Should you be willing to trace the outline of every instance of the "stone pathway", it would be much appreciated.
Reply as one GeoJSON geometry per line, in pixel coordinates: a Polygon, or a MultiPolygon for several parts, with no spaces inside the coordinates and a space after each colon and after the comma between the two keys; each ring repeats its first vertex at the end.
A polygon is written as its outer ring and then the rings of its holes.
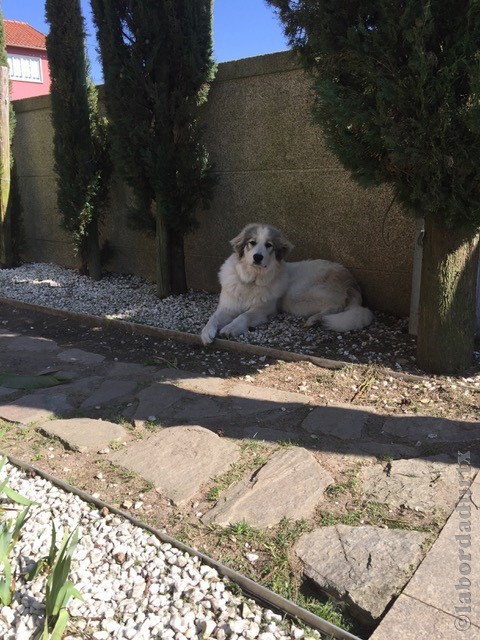
{"type": "Polygon", "coordinates": [[[346,601],[355,612],[356,616],[368,624],[380,617],[391,600],[393,594],[403,587],[413,567],[418,565],[422,557],[421,547],[428,535],[414,531],[391,530],[370,526],[355,527],[343,525],[323,527],[303,536],[295,548],[297,554],[305,566],[305,573],[336,600],[346,601]]]}
{"type": "MultiPolygon", "coordinates": [[[[372,636],[370,640],[389,640],[400,637],[404,640],[480,640],[480,475],[477,475],[469,491],[462,497],[433,546],[414,575],[372,636]]],[[[464,474],[473,479],[474,475],[469,465],[458,465],[464,474]]]]}
{"type": "MultiPolygon", "coordinates": [[[[355,491],[371,504],[382,503],[445,520],[459,500],[457,452],[480,444],[480,424],[418,416],[384,417],[368,407],[315,405],[308,396],[173,369],[109,361],[102,356],[73,348],[63,350],[51,340],[23,336],[0,330],[0,371],[26,375],[54,372],[64,383],[47,389],[25,390],[0,386],[0,419],[26,426],[33,424],[44,433],[57,438],[74,451],[87,452],[107,451],[109,461],[143,477],[176,506],[183,507],[194,500],[211,480],[230,472],[240,458],[244,439],[283,445],[270,448],[265,460],[236,479],[201,520],[224,527],[244,522],[257,529],[275,526],[283,519],[309,519],[326,501],[326,492],[338,489],[344,460],[361,462],[355,491]],[[127,428],[129,423],[148,428],[148,437],[138,441],[127,428]]],[[[404,628],[422,602],[450,617],[456,613],[446,602],[457,597],[454,585],[443,585],[442,566],[446,559],[454,564],[458,550],[453,523],[450,538],[444,539],[444,531],[410,582],[409,578],[423,559],[426,534],[415,531],[338,524],[314,529],[301,537],[294,549],[307,575],[326,593],[346,602],[357,617],[372,624],[380,619],[396,594],[404,591],[372,639],[422,637],[405,635],[404,628]],[[426,589],[422,575],[434,586],[426,589]]],[[[472,628],[480,627],[479,598],[476,609],[471,609],[472,628]]],[[[479,570],[469,578],[478,591],[479,570]]],[[[454,638],[439,631],[427,638],[454,638]]]]}
{"type": "Polygon", "coordinates": [[[216,506],[204,516],[203,521],[207,523],[213,522],[222,526],[238,523],[245,521],[255,528],[263,528],[275,525],[285,518],[293,520],[310,517],[323,499],[325,489],[334,482],[334,478],[318,464],[313,454],[301,447],[295,447],[276,453],[258,470],[235,485],[221,497],[216,506]]]}
{"type": "Polygon", "coordinates": [[[201,486],[211,478],[227,470],[239,457],[239,447],[231,441],[223,438],[200,426],[184,426],[161,429],[147,440],[142,440],[134,443],[122,450],[109,454],[110,461],[137,473],[151,483],[177,505],[185,504],[197,494],[201,486]]]}

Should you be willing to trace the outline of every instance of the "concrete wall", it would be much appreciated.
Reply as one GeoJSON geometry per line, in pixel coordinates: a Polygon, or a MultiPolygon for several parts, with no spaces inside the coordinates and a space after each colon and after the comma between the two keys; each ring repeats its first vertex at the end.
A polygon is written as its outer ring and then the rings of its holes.
{"type": "MultiPolygon", "coordinates": [[[[188,285],[195,289],[218,290],[216,274],[221,263],[230,251],[228,241],[248,222],[263,221],[281,228],[296,246],[290,260],[320,257],[343,263],[353,271],[362,285],[366,300],[373,308],[399,314],[408,314],[409,308],[415,224],[395,204],[386,216],[393,195],[386,189],[363,190],[354,183],[326,148],[319,128],[310,123],[311,96],[308,79],[287,52],[221,64],[202,118],[206,127],[206,141],[219,179],[211,209],[199,212],[200,229],[186,239],[188,285]]],[[[28,247],[26,260],[53,261],[66,266],[76,266],[68,238],[58,227],[59,219],[55,204],[55,180],[52,167],[52,135],[48,96],[16,102],[17,130],[14,148],[26,218],[28,247]]],[[[154,242],[127,229],[124,216],[128,199],[127,190],[117,182],[112,189],[112,211],[116,213],[104,232],[118,251],[111,266],[114,271],[137,274],[148,279],[154,279],[154,242]]]]}

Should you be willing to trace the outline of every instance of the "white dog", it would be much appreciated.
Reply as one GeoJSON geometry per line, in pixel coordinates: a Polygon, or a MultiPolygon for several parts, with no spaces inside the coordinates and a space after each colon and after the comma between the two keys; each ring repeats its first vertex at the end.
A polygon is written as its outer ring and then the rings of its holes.
{"type": "Polygon", "coordinates": [[[287,263],[283,259],[294,246],[275,228],[260,224],[249,224],[231,242],[234,252],[223,264],[219,272],[221,291],[218,307],[201,332],[201,338],[204,345],[211,343],[217,334],[226,337],[234,337],[245,333],[249,328],[258,326],[280,311],[307,318],[306,325],[311,326],[321,321],[326,328],[338,331],[346,331],[362,329],[372,322],[373,314],[369,309],[361,306],[362,299],[359,287],[351,273],[342,265],[324,260],[311,260],[287,263]]]}

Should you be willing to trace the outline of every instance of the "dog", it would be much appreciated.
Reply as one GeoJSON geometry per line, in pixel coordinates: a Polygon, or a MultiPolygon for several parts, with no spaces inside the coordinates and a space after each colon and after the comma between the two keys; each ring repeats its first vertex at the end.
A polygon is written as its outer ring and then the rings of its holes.
{"type": "Polygon", "coordinates": [[[219,276],[221,291],[218,306],[200,333],[203,345],[209,345],[219,333],[223,338],[236,337],[265,322],[279,311],[306,318],[306,326],[312,326],[320,322],[328,329],[340,332],[363,329],[373,321],[373,312],[362,306],[362,298],[359,286],[351,273],[342,265],[321,259],[287,263],[284,259],[294,247],[280,231],[271,226],[263,224],[248,224],[230,243],[234,252],[220,267],[219,276]]]}

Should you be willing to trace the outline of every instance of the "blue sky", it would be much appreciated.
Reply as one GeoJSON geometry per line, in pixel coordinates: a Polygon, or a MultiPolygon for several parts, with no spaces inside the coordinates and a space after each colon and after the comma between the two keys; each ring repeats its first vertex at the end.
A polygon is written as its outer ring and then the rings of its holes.
{"type": "MultiPolygon", "coordinates": [[[[258,55],[287,49],[287,45],[279,22],[272,9],[262,0],[214,0],[214,47],[215,59],[220,62],[258,55]]],[[[48,30],[44,17],[44,0],[0,0],[0,4],[5,18],[27,22],[45,34],[48,30]]],[[[95,32],[91,20],[89,0],[81,0],[82,10],[86,20],[87,38],[87,47],[92,69],[92,75],[95,82],[102,82],[101,70],[96,49],[95,32]]]]}

